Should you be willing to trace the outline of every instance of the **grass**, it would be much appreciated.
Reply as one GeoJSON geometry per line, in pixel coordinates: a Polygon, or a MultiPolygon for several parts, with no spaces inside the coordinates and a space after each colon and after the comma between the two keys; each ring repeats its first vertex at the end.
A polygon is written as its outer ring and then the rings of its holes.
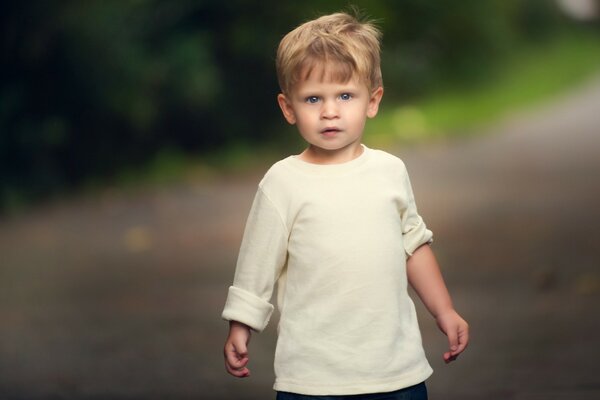
{"type": "Polygon", "coordinates": [[[490,79],[477,85],[466,87],[455,86],[444,88],[424,98],[411,103],[398,104],[382,108],[378,116],[367,124],[365,139],[368,144],[384,147],[398,141],[405,142],[420,141],[437,137],[449,137],[473,133],[479,128],[488,126],[514,112],[523,110],[547,101],[581,83],[600,70],[600,40],[597,36],[583,35],[572,35],[561,37],[550,43],[534,47],[524,47],[513,52],[503,65],[498,65],[490,75],[490,79]]]}
{"type": "MultiPolygon", "coordinates": [[[[264,164],[265,160],[277,161],[277,154],[282,152],[276,150],[269,146],[255,146],[242,142],[237,142],[228,147],[203,156],[187,155],[180,150],[167,148],[161,151],[149,162],[142,166],[127,168],[120,171],[114,178],[110,186],[124,190],[134,190],[148,186],[163,186],[180,183],[185,181],[192,182],[200,180],[205,181],[220,177],[227,174],[237,175],[246,171],[252,171],[256,166],[264,164]]],[[[91,193],[105,189],[106,182],[87,181],[86,190],[91,193]]]]}

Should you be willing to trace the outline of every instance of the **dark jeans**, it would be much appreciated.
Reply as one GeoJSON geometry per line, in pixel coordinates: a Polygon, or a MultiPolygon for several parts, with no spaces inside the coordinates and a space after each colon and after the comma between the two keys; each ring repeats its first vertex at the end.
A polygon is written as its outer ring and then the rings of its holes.
{"type": "Polygon", "coordinates": [[[304,395],[286,392],[277,392],[276,400],[427,400],[427,390],[424,382],[413,386],[388,393],[375,393],[352,395],[343,395],[321,396],[304,395]]]}

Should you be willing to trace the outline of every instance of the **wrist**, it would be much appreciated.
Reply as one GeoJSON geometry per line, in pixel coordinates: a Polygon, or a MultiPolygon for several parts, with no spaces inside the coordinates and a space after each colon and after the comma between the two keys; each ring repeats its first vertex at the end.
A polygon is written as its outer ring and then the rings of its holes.
{"type": "Polygon", "coordinates": [[[250,332],[251,332],[251,328],[247,325],[243,323],[236,321],[232,321],[229,321],[230,331],[235,330],[244,330],[250,332]]]}
{"type": "Polygon", "coordinates": [[[438,309],[433,313],[432,314],[435,319],[437,319],[446,315],[452,314],[456,314],[457,313],[453,306],[451,305],[447,305],[449,306],[442,307],[438,309]]]}

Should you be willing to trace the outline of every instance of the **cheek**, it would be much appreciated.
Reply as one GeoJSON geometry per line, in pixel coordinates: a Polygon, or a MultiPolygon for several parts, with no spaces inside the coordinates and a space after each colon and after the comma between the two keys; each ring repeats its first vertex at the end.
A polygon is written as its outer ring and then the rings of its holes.
{"type": "Polygon", "coordinates": [[[301,131],[306,132],[308,132],[314,129],[315,125],[315,124],[310,122],[303,119],[298,119],[296,123],[297,128],[301,131]]]}
{"type": "Polygon", "coordinates": [[[357,105],[350,110],[348,110],[347,116],[354,121],[358,122],[367,118],[367,115],[369,111],[367,106],[363,104],[359,104],[361,105],[357,105]]]}
{"type": "Polygon", "coordinates": [[[313,124],[316,117],[313,114],[315,113],[305,112],[298,112],[296,115],[296,120],[298,124],[306,125],[310,125],[313,124]]]}

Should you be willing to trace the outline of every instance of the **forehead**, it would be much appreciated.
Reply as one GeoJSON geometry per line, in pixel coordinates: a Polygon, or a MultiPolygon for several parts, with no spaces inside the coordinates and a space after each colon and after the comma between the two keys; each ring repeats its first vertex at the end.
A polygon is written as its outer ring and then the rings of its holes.
{"type": "Polygon", "coordinates": [[[299,70],[293,83],[292,87],[302,86],[309,83],[314,84],[368,84],[353,70],[352,66],[338,62],[313,61],[311,62],[306,62],[299,70]]]}

